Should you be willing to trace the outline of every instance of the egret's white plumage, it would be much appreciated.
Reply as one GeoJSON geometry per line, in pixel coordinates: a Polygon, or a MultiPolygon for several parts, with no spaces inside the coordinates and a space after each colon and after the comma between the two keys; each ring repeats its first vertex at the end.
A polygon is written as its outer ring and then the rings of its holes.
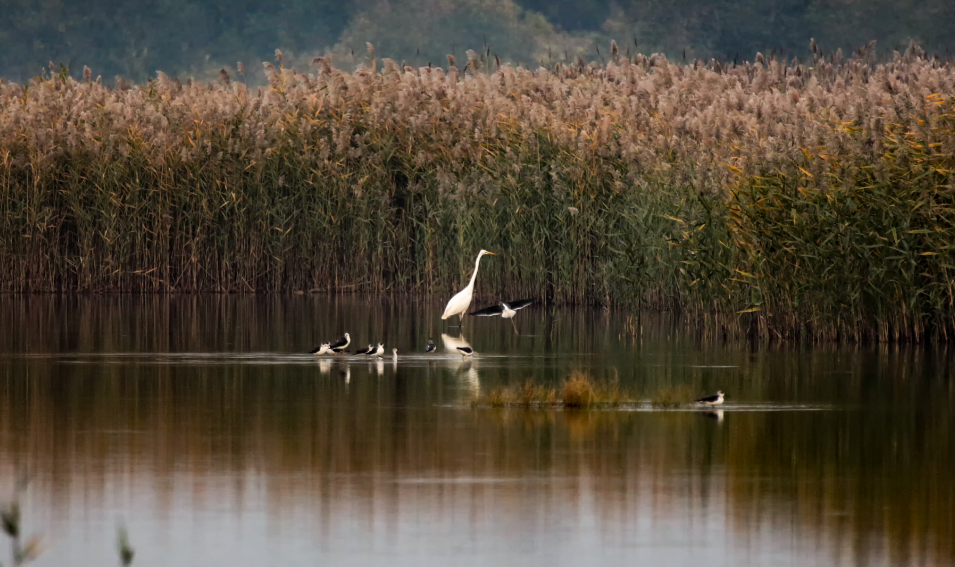
{"type": "Polygon", "coordinates": [[[441,318],[445,320],[457,314],[462,319],[466,313],[472,300],[474,287],[481,259],[485,254],[492,255],[495,254],[482,249],[479,253],[475,262],[475,268],[468,286],[450,299],[441,318]]]}

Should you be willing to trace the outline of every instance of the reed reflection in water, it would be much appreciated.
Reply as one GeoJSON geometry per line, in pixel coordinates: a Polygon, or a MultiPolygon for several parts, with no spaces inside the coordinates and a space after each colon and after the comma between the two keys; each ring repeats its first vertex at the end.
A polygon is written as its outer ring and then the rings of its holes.
{"type": "Polygon", "coordinates": [[[626,317],[590,311],[522,311],[522,337],[505,325],[465,324],[466,338],[480,354],[470,363],[445,352],[429,358],[413,348],[443,331],[458,338],[459,329],[443,329],[416,303],[307,298],[0,298],[5,328],[23,330],[0,338],[0,488],[9,495],[15,466],[27,467],[33,477],[22,502],[28,531],[43,534],[45,549],[38,565],[99,565],[115,563],[115,525],[125,521],[137,550],[135,565],[357,564],[442,565],[620,563],[750,565],[955,565],[955,440],[951,435],[953,391],[948,352],[871,348],[765,350],[698,340],[678,327],[645,321],[643,334],[628,334],[626,317]],[[624,388],[648,392],[661,385],[689,384],[701,392],[720,386],[730,394],[724,411],[585,411],[472,409],[467,402],[483,390],[528,379],[554,383],[580,367],[596,377],[616,376],[624,388]],[[298,354],[347,327],[360,343],[380,338],[403,353],[397,364],[348,359],[316,359],[298,354]]]}

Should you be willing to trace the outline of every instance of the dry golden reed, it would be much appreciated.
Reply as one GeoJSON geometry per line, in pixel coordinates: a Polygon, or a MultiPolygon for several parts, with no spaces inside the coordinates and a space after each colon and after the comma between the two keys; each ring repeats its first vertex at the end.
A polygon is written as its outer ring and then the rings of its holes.
{"type": "Polygon", "coordinates": [[[482,277],[482,292],[581,303],[617,303],[698,313],[741,313],[739,320],[755,336],[917,340],[952,337],[952,195],[955,147],[955,70],[914,47],[881,63],[865,48],[848,58],[816,49],[810,61],[781,61],[758,54],[756,62],[673,64],[660,55],[614,56],[609,63],[530,69],[494,64],[473,53],[464,69],[415,68],[376,58],[370,45],[367,64],[350,73],[337,70],[326,56],[304,71],[266,63],[267,87],[253,89],[225,73],[208,85],[159,74],[146,84],[106,86],[89,72],[79,81],[63,69],[25,85],[0,84],[0,291],[373,291],[446,292],[456,287],[480,247],[502,252],[482,277]]]}

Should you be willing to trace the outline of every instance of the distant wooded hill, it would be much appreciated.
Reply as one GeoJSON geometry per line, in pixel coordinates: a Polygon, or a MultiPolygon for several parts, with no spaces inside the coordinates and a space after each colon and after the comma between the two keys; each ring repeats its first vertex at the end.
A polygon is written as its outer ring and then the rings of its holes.
{"type": "Polygon", "coordinates": [[[217,76],[220,67],[234,73],[240,61],[254,74],[261,75],[261,61],[273,61],[276,47],[285,51],[286,62],[305,67],[315,55],[332,54],[336,66],[347,68],[363,61],[367,54],[366,41],[374,44],[378,58],[387,57],[413,65],[446,65],[447,53],[465,61],[467,49],[523,65],[606,57],[611,38],[619,42],[621,51],[662,52],[673,58],[752,59],[757,51],[785,50],[788,54],[807,55],[810,36],[825,50],[852,49],[878,39],[879,50],[899,49],[914,40],[927,50],[949,58],[955,44],[950,28],[955,19],[955,3],[950,0],[688,0],[444,0],[282,0],[100,0],[93,2],[74,0],[6,0],[0,22],[0,78],[22,82],[45,71],[49,62],[68,66],[75,75],[84,65],[108,79],[119,74],[136,81],[155,76],[155,71],[206,78],[217,76]]]}

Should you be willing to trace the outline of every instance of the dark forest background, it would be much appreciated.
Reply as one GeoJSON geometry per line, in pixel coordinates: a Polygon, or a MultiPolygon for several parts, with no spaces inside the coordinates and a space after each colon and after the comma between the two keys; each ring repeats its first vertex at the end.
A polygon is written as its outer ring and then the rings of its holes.
{"type": "Polygon", "coordinates": [[[805,56],[812,36],[825,51],[848,50],[877,40],[880,52],[902,48],[913,40],[942,57],[950,57],[955,45],[955,2],[948,0],[618,0],[356,0],[348,3],[335,0],[3,0],[0,22],[0,78],[22,82],[41,73],[50,62],[70,67],[75,75],[85,65],[107,78],[117,75],[140,81],[161,70],[169,74],[213,77],[223,67],[234,71],[242,61],[253,82],[261,72],[260,61],[273,61],[276,47],[284,51],[286,65],[306,66],[313,56],[331,54],[336,65],[346,70],[368,57],[366,42],[374,44],[377,57],[389,57],[413,65],[446,64],[447,53],[463,58],[467,49],[498,55],[502,60],[530,66],[581,57],[591,60],[606,56],[611,38],[620,42],[621,51],[662,52],[673,58],[752,59],[757,51],[785,50],[790,55],[805,56]]]}

